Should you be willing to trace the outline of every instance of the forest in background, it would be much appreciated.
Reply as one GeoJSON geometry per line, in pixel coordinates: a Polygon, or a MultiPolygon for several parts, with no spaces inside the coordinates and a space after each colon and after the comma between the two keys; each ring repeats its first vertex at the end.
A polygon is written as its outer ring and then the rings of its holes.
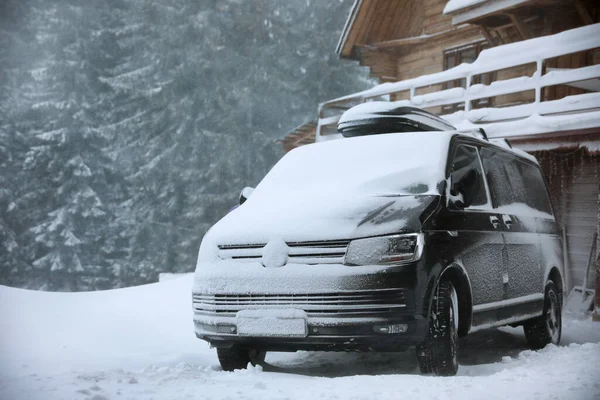
{"type": "Polygon", "coordinates": [[[230,210],[243,186],[254,186],[283,154],[277,140],[292,128],[316,116],[317,103],[370,86],[366,71],[355,64],[338,60],[334,50],[353,0],[320,1],[314,0],[3,0],[0,5],[0,284],[40,290],[65,291],[99,290],[155,282],[159,272],[192,272],[201,239],[210,226],[230,210]]]}

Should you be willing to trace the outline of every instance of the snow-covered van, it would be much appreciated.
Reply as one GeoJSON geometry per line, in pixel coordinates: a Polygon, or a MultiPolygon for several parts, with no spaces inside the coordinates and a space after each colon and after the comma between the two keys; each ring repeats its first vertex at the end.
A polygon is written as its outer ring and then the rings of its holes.
{"type": "Polygon", "coordinates": [[[563,253],[560,232],[540,168],[533,157],[476,133],[455,131],[424,111],[380,109],[371,103],[346,112],[338,127],[353,137],[302,146],[288,153],[269,172],[244,203],[213,226],[205,236],[200,247],[193,289],[195,335],[216,347],[223,370],[243,368],[264,359],[265,351],[321,350],[326,351],[402,351],[414,346],[421,372],[453,376],[457,371],[458,338],[474,331],[504,325],[522,325],[532,349],[560,342],[563,283],[563,253]],[[409,124],[418,132],[410,132],[400,126],[409,124]]]}

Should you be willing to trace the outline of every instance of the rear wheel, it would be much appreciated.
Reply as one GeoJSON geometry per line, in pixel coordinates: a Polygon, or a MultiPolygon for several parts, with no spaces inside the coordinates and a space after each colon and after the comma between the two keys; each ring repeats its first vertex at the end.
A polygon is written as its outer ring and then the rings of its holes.
{"type": "Polygon", "coordinates": [[[551,280],[546,285],[543,312],[541,316],[525,322],[523,326],[526,338],[531,348],[536,350],[543,348],[550,343],[558,345],[560,341],[562,328],[562,315],[558,292],[555,285],[551,280]]]}
{"type": "Polygon", "coordinates": [[[247,368],[248,363],[252,363],[252,365],[263,364],[267,352],[254,349],[243,348],[235,345],[229,348],[217,348],[217,353],[220,365],[224,371],[232,371],[238,369],[243,369],[247,368]]]}
{"type": "Polygon", "coordinates": [[[416,348],[418,365],[422,373],[434,373],[441,376],[452,376],[456,374],[458,369],[458,301],[456,292],[452,284],[448,281],[441,281],[436,289],[429,320],[429,326],[427,339],[424,343],[416,348]]]}

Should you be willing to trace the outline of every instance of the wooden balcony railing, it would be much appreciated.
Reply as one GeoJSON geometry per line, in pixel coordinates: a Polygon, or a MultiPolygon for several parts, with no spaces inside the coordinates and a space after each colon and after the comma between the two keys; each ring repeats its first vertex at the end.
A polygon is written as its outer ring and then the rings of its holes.
{"type": "MultiPolygon", "coordinates": [[[[396,101],[399,106],[415,106],[440,114],[451,105],[457,105],[463,110],[442,116],[459,128],[493,127],[494,136],[511,136],[502,134],[503,126],[498,123],[533,120],[541,126],[537,131],[552,131],[556,126],[564,128],[583,120],[585,127],[600,127],[600,94],[597,90],[600,77],[600,64],[579,66],[567,69],[546,68],[558,58],[576,53],[596,51],[600,48],[600,24],[594,24],[551,35],[483,50],[473,63],[460,65],[448,70],[403,81],[382,84],[367,90],[322,103],[319,107],[319,117],[316,135],[316,141],[338,138],[336,126],[343,111],[359,103],[376,100],[396,101]],[[580,90],[576,94],[561,98],[553,98],[544,93],[546,89],[578,83],[577,87],[582,87],[581,82],[591,82],[590,91],[580,90]],[[490,72],[497,78],[488,85],[473,83],[473,77],[490,72]],[[473,109],[472,103],[481,99],[504,99],[504,101],[493,101],[494,107],[473,109]],[[458,80],[464,82],[463,86],[444,90],[445,85],[458,80]],[[559,121],[556,117],[569,115],[570,124],[565,125],[566,117],[559,121]],[[544,127],[544,116],[550,122],[558,122],[544,127]],[[511,102],[506,99],[518,99],[511,102]]],[[[536,133],[536,128],[527,129],[528,134],[536,133]]],[[[503,125],[514,128],[522,125],[503,125]]]]}

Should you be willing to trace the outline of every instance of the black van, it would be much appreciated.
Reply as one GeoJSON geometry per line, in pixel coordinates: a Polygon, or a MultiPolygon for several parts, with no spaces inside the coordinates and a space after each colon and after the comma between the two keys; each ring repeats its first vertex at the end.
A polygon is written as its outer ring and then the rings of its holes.
{"type": "MultiPolygon", "coordinates": [[[[351,128],[353,137],[313,144],[293,150],[280,160],[242,205],[227,215],[206,234],[200,247],[193,291],[195,334],[215,347],[224,370],[234,370],[262,360],[266,351],[322,350],[327,351],[402,351],[414,346],[421,372],[453,376],[457,371],[458,337],[483,329],[505,325],[522,325],[531,347],[537,349],[560,341],[563,288],[563,250],[560,233],[540,167],[532,156],[475,134],[427,123],[425,114],[414,117],[421,127],[410,132],[386,122],[394,134],[362,123],[366,133],[351,128]]],[[[371,103],[366,108],[369,120],[377,122],[377,115],[393,116],[393,109],[379,115],[371,103]]]]}

